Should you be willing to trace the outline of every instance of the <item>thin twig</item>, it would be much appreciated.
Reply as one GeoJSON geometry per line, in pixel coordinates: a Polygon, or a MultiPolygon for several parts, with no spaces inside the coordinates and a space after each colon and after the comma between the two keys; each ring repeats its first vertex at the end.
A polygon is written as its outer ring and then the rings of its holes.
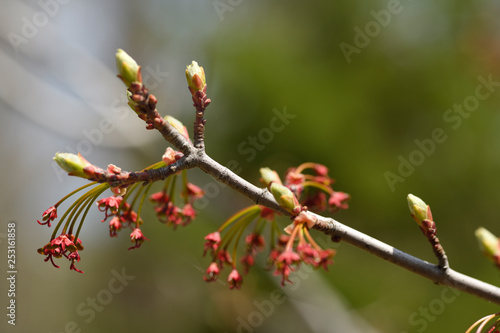
{"type": "Polygon", "coordinates": [[[319,220],[315,228],[329,235],[333,236],[390,262],[433,281],[434,283],[449,286],[474,295],[495,303],[500,305],[500,288],[481,281],[455,271],[450,268],[443,268],[410,255],[376,239],[347,226],[331,218],[316,215],[319,220]]]}

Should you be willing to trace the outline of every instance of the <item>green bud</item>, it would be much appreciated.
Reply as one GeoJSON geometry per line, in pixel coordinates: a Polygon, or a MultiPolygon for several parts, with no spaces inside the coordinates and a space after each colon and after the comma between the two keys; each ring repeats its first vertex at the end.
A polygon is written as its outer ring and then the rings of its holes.
{"type": "Polygon", "coordinates": [[[422,226],[422,221],[425,220],[431,220],[432,222],[432,217],[429,206],[422,200],[419,198],[411,194],[408,194],[407,199],[411,215],[419,225],[420,226],[422,226]]]}
{"type": "Polygon", "coordinates": [[[276,171],[273,170],[267,167],[259,169],[261,177],[261,182],[262,182],[264,186],[268,187],[272,182],[280,184],[282,184],[282,183],[279,176],[276,171]]]}
{"type": "Polygon", "coordinates": [[[199,90],[204,90],[206,84],[205,73],[203,67],[200,67],[196,61],[192,61],[192,63],[186,67],[186,78],[191,91],[193,93],[199,90]]]}
{"type": "Polygon", "coordinates": [[[64,171],[68,172],[69,175],[84,178],[88,178],[88,175],[82,170],[86,167],[91,165],[80,153],[76,155],[69,153],[57,153],[53,159],[64,171]]]}
{"type": "Polygon", "coordinates": [[[279,205],[286,209],[288,211],[293,214],[298,214],[300,211],[300,207],[301,207],[292,191],[286,187],[280,184],[273,182],[270,186],[270,191],[279,205]]]}
{"type": "Polygon", "coordinates": [[[116,61],[117,69],[119,74],[118,75],[122,80],[128,88],[134,82],[142,82],[142,77],[140,71],[140,67],[135,60],[131,57],[124,51],[122,49],[118,49],[116,55],[116,61]]]}
{"type": "Polygon", "coordinates": [[[187,139],[189,139],[189,135],[187,129],[180,121],[175,118],[171,116],[168,115],[163,118],[168,122],[168,123],[176,129],[187,139]]]}
{"type": "Polygon", "coordinates": [[[499,240],[496,236],[486,229],[481,227],[475,231],[475,235],[478,241],[480,249],[487,258],[496,263],[495,257],[499,255],[499,240]]]}

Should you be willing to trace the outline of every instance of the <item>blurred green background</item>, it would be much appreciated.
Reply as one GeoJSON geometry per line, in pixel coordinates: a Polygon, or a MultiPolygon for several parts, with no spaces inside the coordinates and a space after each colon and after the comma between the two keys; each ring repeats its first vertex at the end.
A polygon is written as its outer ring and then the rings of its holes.
{"type": "MultiPolygon", "coordinates": [[[[79,267],[85,274],[72,272],[64,260],[59,271],[35,252],[49,240],[52,231],[35,223],[44,210],[85,181],[60,174],[50,160],[56,151],[83,152],[88,160],[103,167],[112,162],[126,170],[138,170],[160,159],[166,146],[159,133],[144,130],[144,124],[126,107],[124,86],[115,76],[115,50],[122,47],[142,65],[161,113],[173,115],[190,128],[194,115],[184,75],[185,66],[195,59],[205,68],[211,104],[207,112],[206,146],[209,154],[224,165],[233,160],[239,164],[241,176],[257,184],[259,167],[268,166],[281,172],[308,160],[327,165],[337,182],[335,189],[352,194],[350,209],[334,216],[337,220],[425,260],[436,262],[430,247],[409,215],[405,196],[412,192],[431,205],[439,236],[454,269],[496,285],[500,273],[480,255],[472,232],[481,225],[498,234],[500,163],[500,21],[500,5],[493,1],[308,1],[248,1],[241,0],[191,1],[26,1],[4,0],[0,5],[0,145],[2,173],[0,249],[6,254],[7,222],[17,222],[17,318],[15,328],[2,319],[2,332],[348,332],[464,332],[476,319],[499,310],[497,306],[463,293],[457,294],[347,244],[333,244],[325,235],[313,232],[322,245],[337,248],[337,257],[329,272],[304,270],[296,274],[297,284],[281,289],[278,279],[259,265],[244,280],[242,291],[231,291],[221,283],[206,284],[201,277],[210,260],[202,256],[204,235],[215,230],[231,213],[250,204],[249,200],[212,184],[213,180],[197,170],[189,173],[191,180],[211,191],[194,224],[174,231],[157,222],[150,209],[144,216],[144,234],[150,239],[139,250],[127,251],[130,242],[126,231],[112,240],[96,209],[88,218],[80,236],[85,247],[79,267]],[[252,148],[250,137],[258,137],[284,109],[294,119],[252,148]],[[108,131],[99,130],[103,119],[110,119],[116,127],[108,131]],[[283,303],[272,303],[273,296],[284,291],[283,303]],[[431,141],[436,130],[441,132],[439,142],[431,141]]],[[[0,293],[4,312],[8,301],[6,280],[2,279],[0,293]]],[[[6,272],[6,255],[2,255],[0,267],[6,272]]]]}

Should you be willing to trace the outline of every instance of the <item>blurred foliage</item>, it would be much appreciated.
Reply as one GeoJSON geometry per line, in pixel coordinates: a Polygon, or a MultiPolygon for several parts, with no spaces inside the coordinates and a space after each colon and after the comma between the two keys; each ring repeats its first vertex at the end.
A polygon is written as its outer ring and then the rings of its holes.
{"type": "MultiPolygon", "coordinates": [[[[406,195],[413,192],[431,206],[438,233],[453,269],[496,284],[499,272],[481,257],[472,232],[480,225],[499,235],[498,225],[500,148],[500,96],[498,87],[455,129],[443,118],[446,111],[474,95],[482,77],[500,83],[499,6],[496,2],[440,1],[403,1],[384,27],[347,60],[340,46],[342,42],[355,46],[356,27],[363,31],[392,1],[307,2],[299,1],[175,1],[111,2],[108,6],[93,0],[82,5],[91,13],[104,9],[125,25],[110,26],[103,17],[74,23],[75,30],[84,31],[92,25],[98,26],[104,36],[92,45],[102,54],[110,54],[102,60],[114,71],[114,51],[120,46],[142,64],[169,69],[168,81],[154,90],[162,113],[171,113],[189,127],[194,116],[183,73],[186,65],[196,59],[205,69],[211,103],[206,114],[207,152],[222,164],[236,160],[241,176],[257,184],[259,167],[268,166],[281,172],[310,160],[327,165],[338,184],[333,188],[352,194],[351,209],[333,216],[341,222],[421,258],[435,263],[431,249],[407,211],[406,195]],[[403,181],[395,183],[393,192],[385,177],[386,172],[398,173],[399,155],[406,159],[419,148],[414,141],[430,139],[435,128],[441,128],[446,136],[403,181]],[[282,129],[267,137],[273,117],[284,110],[295,117],[282,129]],[[216,4],[224,3],[231,9],[218,14],[216,4]],[[107,31],[120,35],[119,40],[106,40],[107,31]],[[250,155],[252,137],[261,141],[250,155]]],[[[55,271],[34,250],[46,242],[50,232],[36,225],[38,216],[65,193],[43,195],[45,186],[29,185],[34,208],[23,207],[23,216],[4,200],[7,217],[27,225],[20,234],[19,250],[22,255],[19,279],[19,328],[25,331],[63,332],[67,321],[75,321],[83,332],[135,331],[232,332],[257,309],[254,302],[263,302],[278,287],[279,279],[260,267],[245,277],[242,291],[231,291],[220,283],[207,284],[201,279],[210,259],[201,257],[204,237],[236,210],[250,203],[246,198],[217,187],[208,205],[191,226],[173,231],[156,222],[152,214],[145,219],[144,232],[149,239],[139,250],[127,251],[129,235],[123,234],[117,239],[107,239],[107,226],[97,223],[102,217],[96,214],[84,225],[82,262],[83,276],[70,271],[64,266],[55,271]],[[75,309],[107,287],[114,271],[123,269],[135,278],[88,322],[75,309]]],[[[344,243],[334,244],[318,232],[316,237],[339,249],[331,272],[314,274],[325,282],[320,288],[302,281],[299,289],[310,291],[303,296],[289,290],[287,301],[255,328],[254,332],[297,331],[323,331],[310,323],[328,322],[329,332],[342,332],[335,324],[342,316],[319,306],[317,300],[327,285],[337,292],[356,321],[364,321],[379,332],[462,332],[479,317],[498,311],[496,306],[461,292],[450,304],[442,301],[443,288],[344,243]],[[327,317],[298,311],[302,304],[326,311],[327,317]],[[430,307],[434,314],[426,319],[419,311],[430,307]]],[[[159,159],[166,144],[159,138],[142,149],[115,149],[100,147],[89,161],[103,165],[113,162],[126,169],[141,168],[159,159]]],[[[214,182],[200,171],[190,173],[202,186],[214,182]]],[[[24,124],[23,116],[13,116],[1,129],[24,124]]],[[[45,141],[30,141],[30,150],[36,150],[38,144],[55,151],[56,135],[50,148],[45,141]]],[[[73,15],[77,4],[70,2],[58,16],[73,15]]],[[[50,167],[35,173],[37,177],[53,177],[50,167]]],[[[19,140],[21,133],[34,131],[26,130],[8,134],[19,140]]],[[[20,166],[9,161],[7,172],[20,166]]],[[[73,178],[63,185],[77,187],[73,178]]],[[[2,49],[16,57],[10,48],[4,44],[2,49]]],[[[50,130],[38,135],[50,139],[50,130]]],[[[137,120],[138,132],[145,130],[137,120]]],[[[2,152],[12,152],[5,144],[2,152]]]]}

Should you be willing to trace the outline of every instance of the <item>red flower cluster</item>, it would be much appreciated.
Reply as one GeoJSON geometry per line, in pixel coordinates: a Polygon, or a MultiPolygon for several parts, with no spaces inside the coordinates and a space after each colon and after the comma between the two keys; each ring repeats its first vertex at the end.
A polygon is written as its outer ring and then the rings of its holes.
{"type": "MultiPolygon", "coordinates": [[[[57,225],[53,235],[54,238],[58,229],[62,227],[62,234],[38,251],[47,256],[45,261],[49,260],[57,267],[52,259],[64,256],[72,261],[71,269],[82,272],[74,267],[74,263],[80,261],[80,256],[77,250],[82,249],[80,240],[73,241],[77,238],[86,214],[99,195],[109,188],[115,195],[101,199],[96,202],[99,210],[105,214],[101,222],[105,222],[109,217],[109,233],[111,237],[117,236],[119,231],[126,228],[131,228],[130,239],[133,244],[128,250],[139,248],[146,239],[139,226],[144,223],[139,216],[150,186],[141,187],[136,184],[120,187],[113,187],[106,183],[94,182],[83,186],[65,196],[58,202],[43,213],[42,221],[38,220],[38,224],[51,226],[51,222],[57,218],[57,207],[64,201],[85,188],[91,188],[72,204],[57,225]],[[137,212],[133,210],[138,202],[137,212]],[[73,228],[78,231],[73,235],[73,228]],[[83,213],[83,218],[78,217],[83,213]]],[[[198,186],[188,183],[185,171],[182,171],[183,189],[180,194],[184,201],[183,208],[176,207],[167,193],[175,194],[175,182],[177,178],[177,173],[167,179],[163,191],[152,195],[151,200],[157,203],[156,211],[161,221],[176,226],[180,224],[185,225],[191,222],[196,216],[193,204],[196,199],[203,197],[204,193],[198,186]]],[[[91,172],[104,174],[106,172],[114,176],[121,177],[122,173],[120,168],[112,164],[108,165],[107,172],[92,165],[80,155],[76,157],[70,154],[58,154],[57,157],[64,168],[83,172],[82,175],[87,175],[91,172]]],[[[154,164],[146,169],[160,168],[166,165],[174,163],[184,155],[168,147],[163,157],[163,161],[154,164]]]]}
{"type": "MultiPolygon", "coordinates": [[[[332,211],[348,208],[349,194],[332,190],[333,179],[328,176],[328,169],[321,164],[306,163],[287,171],[284,184],[276,172],[268,168],[261,168],[262,179],[278,203],[294,216],[292,224],[285,229],[288,235],[281,235],[275,219],[278,214],[270,209],[259,205],[253,205],[237,212],[221,225],[219,229],[205,237],[204,255],[210,253],[212,260],[203,279],[209,282],[216,280],[225,265],[232,267],[227,279],[231,289],[240,289],[243,279],[237,266],[241,266],[245,275],[256,262],[255,256],[265,248],[264,229],[269,226],[271,233],[271,245],[268,261],[275,269],[274,275],[282,275],[282,284],[290,282],[289,275],[302,263],[327,269],[328,265],[333,263],[334,250],[319,248],[308,232],[317,223],[314,215],[308,212],[308,207],[323,210],[328,208],[332,211]],[[243,242],[244,253],[238,257],[238,248],[243,242]],[[243,236],[248,229],[253,229],[248,235],[243,236]]],[[[91,186],[96,185],[78,199],[63,216],[56,228],[54,236],[65,221],[61,236],[53,239],[37,252],[46,256],[45,261],[51,261],[56,268],[53,258],[65,257],[71,261],[70,269],[81,272],[74,264],[80,261],[79,251],[84,249],[78,236],[83,220],[78,217],[81,213],[85,214],[98,196],[105,190],[110,188],[109,184],[100,184],[96,182],[84,186],[72,192],[44,212],[38,224],[51,226],[51,221],[57,218],[57,206],[78,191],[91,186]],[[73,229],[78,230],[74,236],[73,229]],[[76,227],[78,220],[81,224],[76,227]]],[[[97,201],[98,209],[105,214],[102,223],[109,219],[109,232],[111,237],[115,237],[122,229],[131,228],[130,239],[133,244],[129,250],[141,247],[146,238],[139,227],[143,222],[139,215],[150,186],[142,187],[135,184],[125,187],[115,187],[111,189],[114,195],[97,201]],[[139,203],[138,214],[132,209],[139,203]]],[[[179,173],[167,178],[162,191],[153,194],[148,197],[155,205],[155,211],[160,221],[175,228],[180,225],[186,226],[197,216],[193,207],[194,201],[204,196],[204,190],[187,181],[185,171],[182,171],[181,207],[175,204],[176,182],[179,173]]],[[[170,148],[166,150],[163,160],[148,168],[157,168],[177,162],[184,155],[170,148]]],[[[121,169],[110,164],[106,172],[118,176],[122,175],[121,169]]],[[[83,161],[85,168],[93,167],[95,172],[99,169],[83,161]]],[[[74,160],[66,157],[73,164],[78,163],[82,158],[74,160]]]]}
{"type": "Polygon", "coordinates": [[[84,250],[80,239],[75,240],[75,236],[71,234],[63,234],[58,237],[52,240],[42,248],[38,249],[37,252],[43,255],[48,256],[43,260],[46,262],[50,260],[54,267],[59,268],[59,266],[54,263],[53,258],[60,258],[63,256],[71,261],[70,269],[82,273],[84,272],[75,267],[75,261],[78,262],[80,261],[80,256],[78,251],[84,250]]]}
{"type": "Polygon", "coordinates": [[[204,255],[206,254],[208,250],[212,253],[213,261],[209,266],[206,271],[206,276],[204,276],[204,280],[208,282],[216,281],[220,271],[224,268],[224,264],[232,265],[233,269],[229,275],[227,280],[230,284],[230,289],[240,289],[242,282],[242,277],[236,269],[234,262],[229,254],[226,249],[220,249],[221,240],[220,233],[216,231],[205,236],[204,255]]]}
{"type": "Polygon", "coordinates": [[[265,241],[263,236],[258,233],[254,232],[245,237],[246,250],[245,254],[240,260],[244,268],[244,273],[247,274],[252,266],[254,265],[255,261],[255,255],[263,250],[265,246],[265,241]]]}
{"type": "Polygon", "coordinates": [[[150,196],[150,200],[156,204],[155,210],[158,218],[161,222],[174,227],[174,230],[179,224],[184,226],[188,224],[196,217],[196,213],[193,207],[193,201],[204,196],[204,191],[194,184],[187,183],[184,190],[181,194],[184,199],[184,204],[183,208],[175,206],[174,202],[166,192],[165,190],[160,192],[155,193],[150,196]]]}
{"type": "Polygon", "coordinates": [[[288,187],[297,197],[302,205],[307,207],[308,209],[320,212],[328,209],[333,212],[342,209],[347,209],[350,195],[344,192],[334,191],[331,185],[336,181],[328,176],[328,168],[323,165],[315,163],[305,163],[295,168],[289,168],[285,176],[285,181],[284,185],[288,187]],[[303,172],[307,170],[311,170],[313,174],[307,174],[303,172]]]}
{"type": "MultiPolygon", "coordinates": [[[[333,263],[333,258],[335,254],[335,250],[331,249],[322,249],[312,238],[309,233],[309,229],[315,223],[316,219],[312,214],[303,210],[299,215],[294,218],[294,222],[284,230],[290,233],[289,235],[280,235],[277,240],[277,244],[272,247],[269,255],[268,262],[276,268],[274,275],[282,275],[282,285],[290,281],[289,276],[291,272],[296,270],[303,263],[318,268],[322,267],[328,270],[327,266],[333,263]]],[[[242,277],[238,272],[236,266],[236,260],[229,255],[227,249],[230,241],[223,239],[219,231],[216,231],[205,236],[204,256],[209,251],[213,258],[213,262],[208,266],[204,279],[208,282],[216,281],[218,276],[226,263],[232,265],[232,270],[228,277],[228,281],[231,289],[235,288],[239,289],[242,282],[242,277]],[[225,244],[222,249],[221,244],[225,244]]],[[[245,254],[241,257],[240,262],[243,266],[245,275],[249,270],[255,261],[255,255],[264,249],[265,243],[263,236],[258,232],[253,232],[245,237],[245,254]]],[[[260,209],[259,220],[261,222],[263,217],[267,212],[263,207],[257,206],[252,206],[260,209]]],[[[248,220],[238,215],[241,219],[235,223],[242,221],[246,228],[248,220]]]]}
{"type": "Polygon", "coordinates": [[[289,232],[291,236],[281,235],[276,246],[272,251],[270,256],[270,260],[276,267],[275,275],[282,275],[282,286],[287,282],[291,282],[289,279],[289,274],[298,268],[301,262],[305,264],[310,265],[316,268],[322,267],[328,271],[327,265],[333,264],[333,258],[335,254],[335,250],[331,249],[322,249],[312,238],[309,232],[310,227],[315,223],[316,219],[313,215],[303,210],[299,215],[294,218],[294,222],[284,230],[289,232]],[[295,241],[298,242],[294,248],[295,241]]]}
{"type": "MultiPolygon", "coordinates": [[[[141,246],[137,242],[137,240],[138,226],[143,223],[142,219],[138,218],[136,212],[131,209],[130,204],[123,200],[123,196],[112,196],[99,200],[97,203],[99,211],[105,212],[105,218],[100,222],[104,222],[108,217],[113,216],[109,223],[110,237],[116,237],[118,232],[123,229],[129,227],[134,228],[132,233],[130,235],[132,242],[136,242],[135,246],[129,248],[129,250],[141,246]]],[[[141,240],[147,239],[142,234],[141,240]]]]}
{"type": "MultiPolygon", "coordinates": [[[[328,265],[333,264],[334,249],[323,249],[314,241],[309,232],[316,222],[316,218],[308,209],[336,211],[340,209],[347,209],[350,196],[344,192],[334,191],[332,187],[334,180],[328,176],[328,169],[321,164],[305,163],[295,168],[291,168],[287,171],[283,185],[278,174],[269,168],[261,168],[261,180],[271,191],[278,202],[287,203],[286,199],[295,201],[298,209],[292,223],[285,230],[289,235],[278,234],[276,244],[272,245],[268,260],[271,267],[275,267],[274,274],[282,276],[282,285],[290,281],[289,277],[292,272],[298,269],[301,263],[328,270],[328,265]],[[279,192],[274,182],[293,192],[287,196],[286,191],[279,192]]],[[[276,213],[266,207],[254,205],[240,211],[231,216],[217,231],[209,234],[205,238],[204,256],[209,251],[213,259],[207,270],[204,279],[209,282],[215,281],[226,263],[231,265],[232,269],[228,279],[231,289],[241,287],[242,279],[237,269],[237,262],[243,266],[243,273],[247,274],[255,262],[255,255],[264,249],[265,241],[263,235],[263,230],[267,225],[271,228],[273,236],[279,229],[274,220],[276,213]],[[237,245],[244,232],[255,219],[256,221],[252,232],[244,238],[245,242],[245,252],[237,261],[237,245]],[[228,248],[233,241],[234,247],[231,257],[228,252],[228,248]],[[230,229],[222,235],[222,231],[226,228],[230,229]]]]}

